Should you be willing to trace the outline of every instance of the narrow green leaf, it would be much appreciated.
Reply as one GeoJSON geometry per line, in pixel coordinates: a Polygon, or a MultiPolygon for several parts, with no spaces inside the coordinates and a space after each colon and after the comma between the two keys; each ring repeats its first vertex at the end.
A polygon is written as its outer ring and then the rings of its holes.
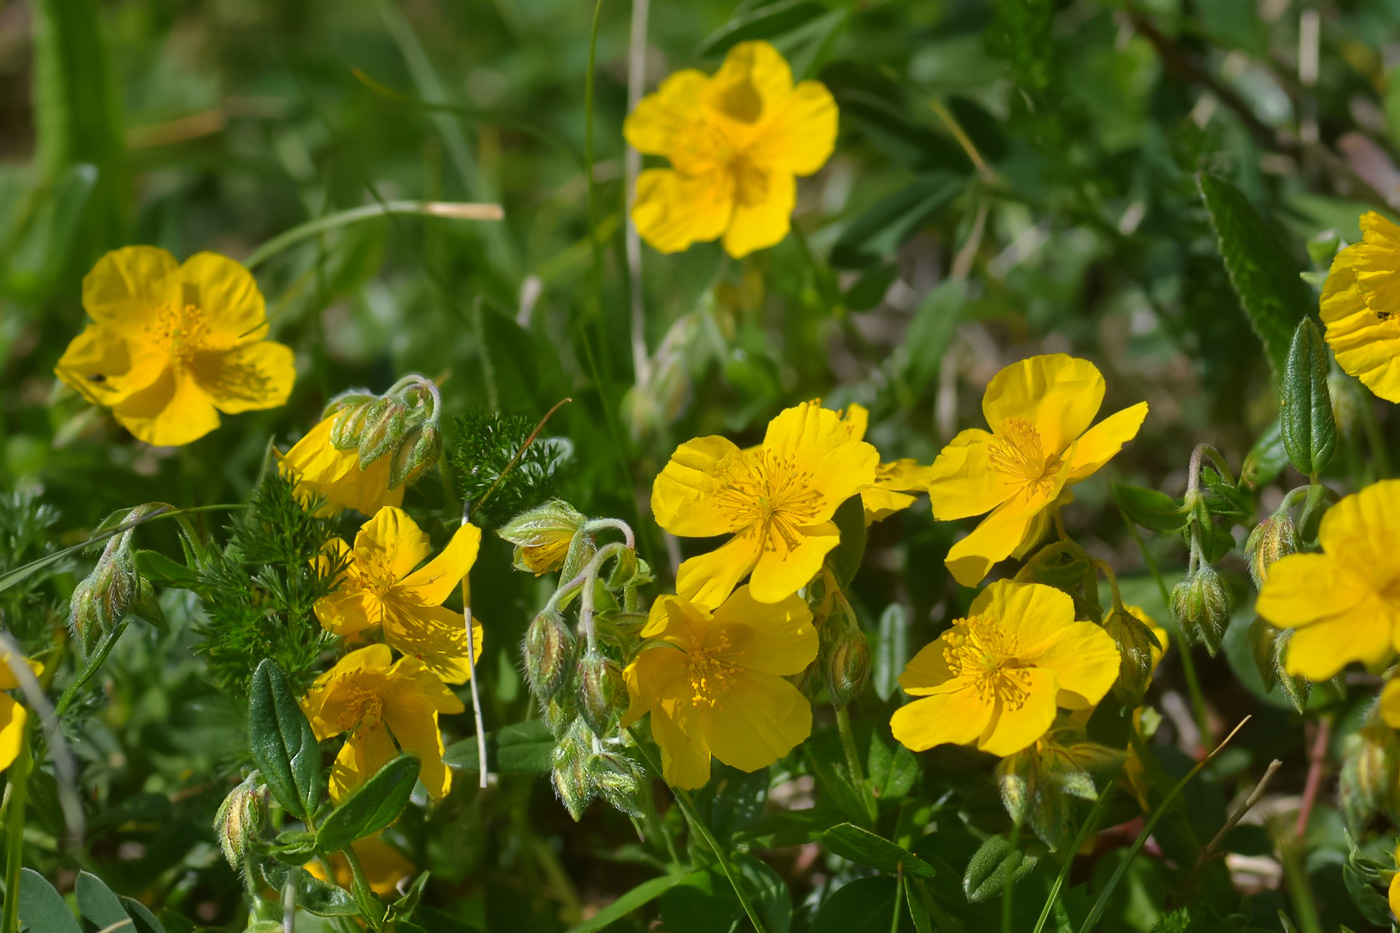
{"type": "Polygon", "coordinates": [[[905,874],[927,878],[934,877],[934,870],[929,864],[903,847],[876,834],[849,823],[841,823],[823,832],[822,840],[827,849],[841,857],[860,864],[894,874],[902,864],[905,874]]]}
{"type": "Polygon", "coordinates": [[[931,172],[916,179],[903,189],[881,200],[857,216],[844,229],[831,249],[830,262],[833,267],[841,269],[859,268],[876,263],[886,258],[900,245],[919,231],[925,222],[950,202],[966,185],[965,177],[945,172],[931,172]]]}
{"type": "Polygon", "coordinates": [[[1261,340],[1276,379],[1282,378],[1294,329],[1316,303],[1311,290],[1298,276],[1299,270],[1279,232],[1233,183],[1201,172],[1197,177],[1198,186],[1208,211],[1231,282],[1256,333],[1261,340]]]}
{"type": "Polygon", "coordinates": [[[829,9],[811,0],[781,0],[736,16],[709,36],[701,43],[698,53],[701,58],[722,55],[734,46],[744,41],[769,40],[798,29],[829,13],[829,9]]]}
{"type": "Polygon", "coordinates": [[[916,309],[905,336],[902,349],[908,355],[902,368],[903,380],[914,397],[921,397],[935,386],[941,365],[962,318],[968,297],[967,282],[955,279],[947,279],[933,288],[916,309]]]}
{"type": "Polygon", "coordinates": [[[838,507],[832,519],[840,530],[840,540],[836,548],[832,550],[827,558],[840,586],[844,589],[849,586],[860,567],[866,547],[866,530],[864,508],[860,496],[853,496],[838,507]]]}
{"type": "Polygon", "coordinates": [[[876,693],[882,701],[888,701],[898,689],[898,678],[903,672],[909,661],[909,624],[907,611],[899,603],[891,603],[881,614],[878,625],[878,635],[874,645],[872,679],[876,693]]]}
{"type": "Polygon", "coordinates": [[[18,914],[20,933],[83,933],[64,900],[42,875],[28,868],[22,868],[20,873],[18,914]]]}
{"type": "MultiPolygon", "coordinates": [[[[555,739],[543,722],[534,720],[505,726],[487,736],[487,752],[493,774],[517,773],[532,774],[546,773],[552,769],[555,739]]],[[[479,752],[476,739],[472,738],[452,744],[445,751],[443,759],[448,766],[461,770],[474,772],[479,770],[479,752]]]]}
{"type": "Polygon", "coordinates": [[[1191,515],[1183,504],[1161,492],[1144,488],[1116,484],[1113,488],[1115,499],[1129,517],[1137,524],[1160,533],[1172,533],[1182,530],[1187,524],[1191,515]]]}
{"type": "Polygon", "coordinates": [[[339,851],[359,839],[373,834],[388,826],[397,818],[409,801],[414,785],[418,778],[421,764],[416,756],[404,754],[392,760],[341,802],[320,824],[316,838],[316,849],[324,855],[339,851]]]}
{"type": "Polygon", "coordinates": [[[150,550],[139,549],[134,552],[133,557],[138,571],[143,578],[162,586],[186,589],[194,589],[199,581],[198,575],[184,565],[158,552],[150,550]]]}
{"type": "Polygon", "coordinates": [[[1313,475],[1325,468],[1335,450],[1337,435],[1328,385],[1328,353],[1321,334],[1311,318],[1304,318],[1298,325],[1292,338],[1281,388],[1280,424],[1284,447],[1295,467],[1304,475],[1313,475]]]}
{"type": "Polygon", "coordinates": [[[255,673],[250,694],[249,715],[249,751],[275,799],[292,815],[302,818],[315,811],[321,796],[321,752],[312,728],[299,706],[283,673],[273,661],[265,659],[259,665],[255,673]]]}

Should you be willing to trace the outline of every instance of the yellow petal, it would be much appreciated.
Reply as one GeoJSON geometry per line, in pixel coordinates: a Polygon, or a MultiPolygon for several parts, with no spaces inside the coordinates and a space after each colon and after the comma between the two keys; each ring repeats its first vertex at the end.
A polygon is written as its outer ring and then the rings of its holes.
{"type": "Polygon", "coordinates": [[[1091,428],[1080,437],[1074,448],[1070,474],[1066,482],[1076,483],[1094,473],[1119,452],[1124,444],[1136,436],[1148,412],[1148,406],[1145,401],[1115,413],[1091,428]]]}
{"type": "Polygon", "coordinates": [[[714,633],[706,642],[713,643],[721,637],[727,638],[733,647],[730,656],[737,664],[749,671],[783,676],[799,674],[817,657],[818,637],[806,601],[794,595],[773,603],[760,602],[753,597],[748,586],[738,588],[715,613],[706,631],[714,633]]]}
{"type": "Polygon", "coordinates": [[[873,446],[852,436],[849,425],[834,411],[820,407],[817,403],[809,402],[786,409],[770,421],[761,447],[770,472],[769,481],[785,482],[798,475],[803,490],[817,494],[818,498],[809,505],[805,521],[813,523],[828,520],[840,504],[874,482],[880,454],[873,446]]]}
{"type": "Polygon", "coordinates": [[[934,517],[938,520],[950,520],[983,514],[992,510],[1015,495],[1019,487],[1007,481],[1005,474],[992,468],[990,461],[992,434],[979,429],[969,429],[961,432],[942,450],[930,468],[929,479],[929,494],[934,517]]]}
{"type": "Polygon", "coordinates": [[[653,602],[648,619],[640,634],[643,639],[663,637],[676,642],[687,648],[703,642],[704,633],[708,626],[709,615],[707,610],[678,596],[662,595],[653,602]]]}
{"type": "MultiPolygon", "coordinates": [[[[468,682],[471,676],[471,665],[468,660],[468,642],[464,614],[439,606],[397,605],[384,621],[384,637],[387,642],[407,657],[419,660],[427,670],[446,683],[459,684],[468,682]]],[[[473,612],[471,644],[473,662],[479,659],[483,648],[484,631],[478,616],[473,612]]]]}
{"type": "Polygon", "coordinates": [[[721,436],[695,438],[679,446],[654,482],[651,500],[652,510],[658,524],[673,535],[705,537],[738,531],[752,523],[752,516],[721,495],[729,485],[730,471],[744,467],[745,456],[736,445],[721,436]]]}
{"type": "Polygon", "coordinates": [[[855,440],[862,440],[867,432],[869,419],[869,410],[858,403],[850,403],[840,413],[841,420],[847,427],[851,438],[855,440]]]}
{"type": "Polygon", "coordinates": [[[452,714],[464,712],[465,706],[452,690],[415,658],[403,657],[394,662],[388,671],[381,690],[386,709],[401,704],[425,703],[437,712],[452,714]]]}
{"type": "MultiPolygon", "coordinates": [[[[1293,632],[1284,665],[1288,673],[1316,682],[1325,681],[1339,672],[1351,661],[1360,661],[1369,668],[1375,669],[1387,663],[1393,655],[1391,640],[1392,621],[1363,611],[1320,619],[1293,632]]],[[[1273,579],[1272,567],[1269,580],[1273,579]]]]}
{"type": "Polygon", "coordinates": [[[744,677],[729,696],[704,715],[705,733],[712,754],[722,762],[746,772],[752,772],[777,762],[810,735],[812,720],[811,705],[804,695],[780,676],[751,674],[744,677]]]}
{"type": "Polygon", "coordinates": [[[145,339],[144,330],[162,306],[172,306],[182,301],[182,289],[178,275],[179,266],[173,256],[164,250],[147,246],[131,246],[106,253],[83,279],[83,306],[93,320],[133,339],[145,339]]]}
{"type": "Polygon", "coordinates": [[[354,558],[366,573],[372,569],[387,576],[381,583],[401,582],[431,552],[431,545],[428,537],[405,511],[395,507],[385,507],[376,512],[372,518],[361,526],[356,536],[354,546],[354,558]]]}
{"type": "Polygon", "coordinates": [[[682,252],[695,242],[707,242],[719,238],[729,225],[735,206],[735,180],[729,172],[718,170],[699,175],[684,175],[669,169],[647,169],[638,178],[635,198],[630,215],[640,237],[660,253],[682,252]]]}
{"type": "Polygon", "coordinates": [[[1281,628],[1296,628],[1354,610],[1366,600],[1370,592],[1352,569],[1328,554],[1291,554],[1270,565],[1268,575],[1256,601],[1256,611],[1270,623],[1281,628]]]}
{"type": "Polygon", "coordinates": [[[981,699],[975,687],[969,684],[965,689],[926,697],[910,702],[896,711],[891,718],[891,727],[894,738],[913,751],[923,751],[941,744],[968,744],[976,740],[983,732],[990,720],[993,710],[992,704],[981,699]]]}
{"type": "Polygon", "coordinates": [[[705,105],[709,117],[724,126],[735,138],[750,141],[765,126],[767,119],[778,117],[794,89],[790,66],[773,45],[763,41],[751,41],[737,44],[730,49],[723,64],[705,89],[705,105]]]}
{"type": "MultiPolygon", "coordinates": [[[[1389,907],[1394,918],[1400,921],[1400,872],[1397,872],[1391,879],[1388,890],[1388,899],[1389,907]]],[[[1397,862],[1400,863],[1400,858],[1397,858],[1397,862]]]]}
{"type": "Polygon", "coordinates": [[[789,537],[775,529],[771,530],[753,572],[750,588],[754,599],[763,602],[778,602],[795,593],[812,580],[820,569],[825,556],[839,544],[840,531],[833,522],[828,521],[805,528],[792,529],[789,537]]]}
{"type": "Polygon", "coordinates": [[[681,598],[709,609],[720,606],[738,583],[758,564],[764,543],[756,528],[741,532],[713,551],[687,559],[679,567],[676,583],[677,593],[681,598]]]}
{"type": "Polygon", "coordinates": [[[903,510],[914,504],[917,500],[915,496],[900,492],[894,492],[880,486],[873,486],[861,491],[862,504],[865,514],[865,523],[869,525],[883,520],[891,515],[903,510]]]}
{"type": "Polygon", "coordinates": [[[409,599],[421,605],[432,606],[440,605],[458,586],[474,564],[478,554],[481,536],[480,528],[470,523],[465,523],[459,526],[442,552],[426,565],[403,580],[395,589],[395,596],[409,599]]]}
{"type": "Polygon", "coordinates": [[[642,649],[624,671],[624,679],[630,696],[630,705],[622,720],[623,727],[632,725],[650,710],[666,705],[675,706],[692,693],[689,684],[689,665],[687,653],[668,644],[642,649]]]}
{"type": "Polygon", "coordinates": [[[1319,538],[1324,551],[1335,556],[1360,579],[1369,581],[1374,591],[1385,592],[1400,575],[1400,480],[1385,480],[1373,484],[1352,495],[1344,497],[1324,514],[1319,531],[1319,538]]]}
{"type": "Polygon", "coordinates": [[[835,100],[824,85],[815,81],[803,81],[766,115],[750,151],[750,158],[758,164],[804,176],[817,172],[826,162],[834,149],[838,127],[838,112],[835,100]]]}
{"type": "MultiPolygon", "coordinates": [[[[1056,701],[1055,676],[1053,672],[1036,668],[1028,668],[1018,672],[1025,683],[1025,694],[1019,694],[1014,703],[999,699],[997,709],[986,729],[978,739],[978,748],[991,754],[1004,757],[1014,754],[1034,744],[1047,732],[1056,715],[1056,701]]],[[[1115,662],[1114,675],[1118,671],[1115,662]]]]}
{"type": "Polygon", "coordinates": [[[908,663],[898,679],[901,688],[907,693],[918,696],[954,692],[967,686],[947,664],[947,644],[941,637],[924,646],[908,663]]]}
{"type": "MultiPolygon", "coordinates": [[[[1361,267],[1367,263],[1366,243],[1357,243],[1343,250],[1335,257],[1322,294],[1320,310],[1326,329],[1326,340],[1333,350],[1339,365],[1344,371],[1357,377],[1377,395],[1390,401],[1400,402],[1400,308],[1368,305],[1368,296],[1358,276],[1361,267]],[[1381,312],[1390,315],[1383,319],[1381,312]]],[[[1376,295],[1377,303],[1385,300],[1376,295]]],[[[1372,277],[1374,270],[1364,273],[1372,277]]]]}
{"type": "Polygon", "coordinates": [[[332,800],[338,803],[371,777],[396,756],[397,751],[386,727],[381,723],[367,724],[351,734],[338,754],[332,766],[329,781],[329,790],[332,800]]]}
{"type": "Polygon", "coordinates": [[[191,368],[195,379],[220,410],[229,414],[272,408],[285,404],[295,381],[294,355],[290,347],[271,341],[259,341],[224,351],[202,352],[194,358],[191,368]]]}
{"type": "Polygon", "coordinates": [[[18,756],[27,722],[27,713],[24,707],[8,695],[0,694],[0,772],[8,768],[18,756]]]}
{"type": "Polygon", "coordinates": [[[404,751],[416,755],[420,760],[420,779],[433,800],[441,800],[450,790],[452,774],[442,761],[444,747],[438,727],[437,712],[428,703],[402,700],[384,709],[385,719],[394,736],[404,751]]]}
{"type": "Polygon", "coordinates": [[[734,258],[741,258],[756,250],[776,245],[786,237],[791,225],[791,216],[796,203],[796,182],[793,173],[779,168],[765,169],[749,163],[742,163],[736,168],[732,215],[723,238],[724,249],[734,258]]]}
{"type": "Polygon", "coordinates": [[[674,72],[661,83],[656,93],[644,97],[624,122],[624,136],[628,144],[642,153],[671,156],[688,143],[688,138],[697,122],[701,119],[702,96],[709,79],[704,73],[693,69],[674,72]]]}
{"type": "Polygon", "coordinates": [[[327,498],[321,514],[329,514],[348,508],[372,517],[384,506],[400,506],[406,489],[402,485],[392,491],[387,487],[391,457],[385,456],[373,462],[367,470],[360,470],[357,452],[353,449],[346,451],[336,450],[329,440],[334,419],[327,418],[318,423],[281,459],[281,463],[298,479],[298,490],[306,496],[323,495],[327,498]]]}
{"type": "Polygon", "coordinates": [[[185,285],[185,304],[195,304],[201,309],[212,340],[219,346],[227,347],[262,339],[262,330],[266,322],[265,301],[252,274],[241,264],[227,257],[209,252],[203,252],[191,257],[180,267],[179,274],[185,285]]]}
{"type": "Polygon", "coordinates": [[[959,584],[971,587],[981,582],[994,564],[1008,557],[1021,543],[1034,521],[1039,509],[1028,511],[1017,502],[997,508],[969,534],[954,544],[945,559],[945,565],[959,584]]]}
{"type": "Polygon", "coordinates": [[[1051,670],[1056,676],[1055,683],[1059,691],[1053,698],[1055,705],[1074,710],[1087,709],[1098,703],[1111,688],[1118,676],[1120,668],[1120,652],[1112,637],[1097,624],[1085,621],[1066,621],[1050,637],[1035,648],[1019,652],[1022,657],[1033,662],[1037,668],[1051,670]]]}
{"type": "Polygon", "coordinates": [[[698,789],[709,780],[711,752],[701,725],[697,722],[693,707],[681,706],[670,712],[658,708],[653,709],[650,722],[653,736],[661,750],[663,777],[670,786],[686,789],[698,789]]]}
{"type": "Polygon", "coordinates": [[[384,617],[383,602],[374,594],[362,589],[350,589],[342,588],[317,601],[314,607],[314,611],[323,628],[333,633],[346,637],[352,637],[369,628],[382,624],[384,617]]]}
{"type": "Polygon", "coordinates": [[[982,406],[988,425],[997,433],[1005,419],[1018,418],[1030,423],[1038,433],[1046,453],[1052,455],[1063,451],[1088,428],[1101,405],[1105,390],[1105,382],[1099,371],[1091,362],[1060,353],[1033,357],[1007,366],[996,375],[986,389],[982,406]]]}
{"type": "Polygon", "coordinates": [[[106,406],[112,406],[128,398],[135,392],[148,386],[160,376],[167,360],[162,354],[147,352],[129,343],[118,331],[101,324],[92,324],[71,341],[55,368],[55,374],[91,402],[106,406]]]}
{"type": "Polygon", "coordinates": [[[219,415],[210,398],[189,374],[170,366],[149,386],[134,393],[113,407],[114,417],[135,437],[154,446],[179,446],[190,443],[217,428],[220,423],[219,415]]]}

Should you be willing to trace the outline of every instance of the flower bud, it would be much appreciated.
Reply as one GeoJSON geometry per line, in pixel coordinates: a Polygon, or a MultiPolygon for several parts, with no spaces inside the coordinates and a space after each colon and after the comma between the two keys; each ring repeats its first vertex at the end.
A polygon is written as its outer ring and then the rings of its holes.
{"type": "Polygon", "coordinates": [[[1343,748],[1343,763],[1338,784],[1338,800],[1348,828],[1357,835],[1380,812],[1391,807],[1397,780],[1397,747],[1395,732],[1380,723],[1372,722],[1346,737],[1343,748]]]}
{"type": "Polygon", "coordinates": [[[571,693],[567,691],[561,691],[552,698],[540,701],[541,718],[554,736],[558,737],[565,734],[578,715],[577,706],[571,693]]]}
{"type": "Polygon", "coordinates": [[[416,482],[419,477],[437,463],[441,450],[441,438],[438,426],[432,422],[426,422],[405,433],[398,447],[393,453],[389,476],[389,489],[416,482]]]}
{"type": "Polygon", "coordinates": [[[1231,603],[1228,593],[1215,569],[1208,564],[1202,563],[1195,573],[1188,576],[1173,589],[1171,603],[1174,618],[1190,640],[1203,642],[1212,656],[1218,652],[1230,617],[1231,603]]]}
{"type": "Polygon", "coordinates": [[[1115,607],[1104,621],[1104,628],[1118,646],[1120,654],[1120,674],[1113,687],[1114,696],[1130,708],[1141,704],[1150,683],[1153,669],[1155,665],[1154,650],[1160,655],[1163,647],[1150,627],[1123,607],[1115,607]]]}
{"type": "Polygon", "coordinates": [[[636,765],[630,759],[610,751],[603,751],[593,756],[590,763],[592,781],[597,793],[616,809],[635,818],[641,818],[645,812],[642,803],[642,780],[636,765]]]}
{"type": "Polygon", "coordinates": [[[1297,551],[1297,537],[1294,523],[1288,512],[1284,511],[1275,514],[1260,522],[1251,532],[1246,541],[1245,550],[1251,576],[1256,587],[1261,589],[1267,577],[1269,567],[1279,559],[1297,551]]]}
{"type": "Polygon", "coordinates": [[[1289,630],[1281,630],[1257,616],[1249,630],[1249,641],[1254,661],[1265,690],[1272,691],[1276,686],[1281,687],[1298,713],[1302,714],[1309,699],[1311,684],[1305,678],[1288,673],[1285,663],[1288,648],[1293,632],[1289,630]]]}
{"type": "Polygon", "coordinates": [[[575,638],[562,616],[554,609],[547,609],[535,617],[527,629],[522,650],[527,676],[533,693],[542,700],[548,700],[556,695],[566,684],[573,665],[575,638]]]}
{"type": "Polygon", "coordinates": [[[556,745],[553,754],[553,782],[559,798],[575,821],[580,820],[596,792],[589,766],[592,756],[592,737],[581,720],[576,720],[556,745]]]}
{"type": "Polygon", "coordinates": [[[578,693],[578,706],[583,719],[594,734],[600,737],[607,734],[628,698],[628,694],[620,665],[593,649],[584,654],[577,664],[574,675],[578,693]]]}
{"type": "Polygon", "coordinates": [[[871,656],[867,638],[858,626],[849,626],[839,634],[827,653],[826,670],[827,685],[833,705],[838,711],[862,693],[869,678],[871,666],[871,656]]]}
{"type": "Polygon", "coordinates": [[[267,823],[267,789],[258,783],[259,773],[255,771],[226,797],[218,809],[214,823],[214,828],[223,854],[231,867],[237,869],[241,864],[243,855],[250,840],[256,837],[267,823]]]}
{"type": "Polygon", "coordinates": [[[381,398],[370,406],[366,416],[364,429],[358,447],[359,463],[361,470],[365,470],[383,455],[397,449],[402,442],[408,419],[408,409],[395,399],[381,398]]]}
{"type": "Polygon", "coordinates": [[[332,446],[339,450],[347,450],[358,446],[369,409],[379,398],[365,390],[351,390],[340,395],[331,401],[322,414],[322,420],[334,417],[330,437],[332,446]]]}
{"type": "Polygon", "coordinates": [[[563,566],[576,536],[586,520],[585,516],[566,501],[555,499],[517,515],[497,532],[501,537],[514,545],[514,564],[517,569],[532,572],[537,576],[556,570],[563,566]]]}
{"type": "Polygon", "coordinates": [[[140,596],[140,578],[129,548],[130,531],[112,538],[91,573],[76,586],[70,599],[69,623],[74,636],[81,644],[85,653],[91,653],[102,638],[126,617],[140,596]]]}

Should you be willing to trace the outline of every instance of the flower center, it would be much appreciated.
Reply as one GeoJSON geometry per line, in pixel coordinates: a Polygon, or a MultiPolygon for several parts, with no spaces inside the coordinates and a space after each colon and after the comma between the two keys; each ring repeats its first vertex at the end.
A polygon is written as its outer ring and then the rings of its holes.
{"type": "Polygon", "coordinates": [[[155,319],[147,328],[154,342],[164,350],[176,365],[188,366],[197,352],[204,349],[209,334],[204,315],[198,306],[192,303],[181,306],[164,305],[160,308],[155,319]]]}
{"type": "Polygon", "coordinates": [[[800,469],[793,458],[779,456],[764,448],[751,455],[745,455],[731,468],[727,482],[716,495],[716,499],[743,518],[750,529],[756,529],[763,537],[765,550],[776,549],[775,537],[781,539],[788,550],[795,548],[801,539],[797,529],[813,522],[822,503],[821,493],[812,487],[813,473],[809,470],[800,469]]]}
{"type": "Polygon", "coordinates": [[[346,693],[344,712],[341,722],[349,731],[377,728],[383,721],[383,701],[377,693],[361,685],[351,684],[344,687],[346,693]]]}
{"type": "Polygon", "coordinates": [[[1056,475],[1063,464],[1063,455],[1047,456],[1039,433],[1031,423],[1021,418],[1008,418],[1003,421],[990,447],[989,462],[992,468],[1024,488],[1028,500],[1035,494],[1048,495],[1054,488],[1056,475]]]}
{"type": "Polygon", "coordinates": [[[974,617],[957,623],[944,637],[944,661],[955,677],[970,677],[980,698],[987,703],[999,700],[1005,707],[1015,710],[1023,706],[1029,695],[1030,685],[1029,665],[1015,656],[1016,646],[1014,637],[1008,636],[986,617],[974,617]]]}
{"type": "Polygon", "coordinates": [[[732,647],[727,635],[720,634],[718,640],[713,644],[693,649],[688,652],[690,683],[693,691],[692,702],[715,707],[729,695],[739,672],[739,667],[727,658],[732,647]]]}

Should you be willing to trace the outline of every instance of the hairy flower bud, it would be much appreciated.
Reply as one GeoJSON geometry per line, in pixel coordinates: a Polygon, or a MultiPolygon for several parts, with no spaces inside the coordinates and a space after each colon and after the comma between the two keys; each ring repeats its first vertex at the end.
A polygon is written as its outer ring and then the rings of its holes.
{"type": "Polygon", "coordinates": [[[141,595],[141,581],[130,550],[130,531],[114,536],[108,543],[92,572],[76,586],[70,599],[69,624],[74,636],[81,644],[85,653],[91,653],[102,638],[127,616],[141,595]]]}
{"type": "Polygon", "coordinates": [[[213,825],[223,854],[231,867],[237,869],[241,864],[248,842],[255,837],[267,823],[267,789],[259,783],[259,773],[254,771],[226,797],[218,809],[213,825]]]}
{"type": "Polygon", "coordinates": [[[554,769],[552,776],[556,792],[573,819],[578,822],[597,793],[589,765],[593,756],[592,737],[581,720],[576,720],[556,745],[553,754],[554,769]]]}
{"type": "Polygon", "coordinates": [[[841,709],[862,693],[869,678],[871,666],[871,656],[867,638],[858,626],[850,626],[841,631],[827,653],[826,662],[826,680],[832,702],[836,709],[841,709]]]}
{"type": "Polygon", "coordinates": [[[364,430],[358,448],[359,465],[363,471],[382,456],[398,448],[403,441],[409,414],[409,409],[396,399],[385,397],[371,405],[366,415],[364,430]]]}
{"type": "Polygon", "coordinates": [[[498,531],[499,536],[514,545],[514,564],[517,569],[532,572],[537,576],[562,568],[575,539],[586,520],[585,516],[566,501],[555,499],[515,516],[498,531]]]}
{"type": "Polygon", "coordinates": [[[1262,521],[1252,530],[1246,541],[1245,550],[1251,576],[1256,588],[1261,588],[1267,578],[1269,567],[1280,558],[1294,553],[1298,550],[1296,529],[1292,519],[1286,511],[1277,513],[1262,521]]]}
{"type": "Polygon", "coordinates": [[[1114,696],[1130,708],[1141,704],[1150,683],[1155,662],[1154,649],[1159,657],[1163,649],[1156,635],[1147,624],[1124,607],[1115,607],[1104,620],[1104,629],[1114,640],[1120,651],[1120,674],[1113,687],[1114,696]]]}
{"type": "Polygon", "coordinates": [[[1172,592],[1172,610],[1174,618],[1190,640],[1204,643],[1212,657],[1219,651],[1230,616],[1231,604],[1228,592],[1215,569],[1204,562],[1195,572],[1176,585],[1172,592]]]}
{"type": "Polygon", "coordinates": [[[635,818],[641,818],[644,813],[642,801],[642,779],[636,764],[626,757],[610,751],[603,751],[593,756],[590,762],[591,777],[597,793],[616,809],[635,818]]]}
{"type": "Polygon", "coordinates": [[[357,389],[343,393],[331,401],[322,414],[322,420],[334,417],[330,435],[332,446],[339,450],[348,450],[358,446],[364,429],[367,414],[378,397],[366,390],[357,389]]]}
{"type": "Polygon", "coordinates": [[[1338,788],[1338,800],[1348,828],[1356,835],[1379,813],[1393,805],[1400,757],[1395,732],[1382,723],[1371,722],[1347,737],[1344,742],[1343,761],[1338,788]]]}
{"type": "Polygon", "coordinates": [[[628,695],[621,667],[616,662],[596,651],[590,649],[580,659],[574,672],[575,684],[578,690],[578,706],[583,719],[594,734],[601,737],[610,731],[616,718],[627,701],[628,695]]]}
{"type": "Polygon", "coordinates": [[[1271,692],[1276,686],[1281,687],[1298,713],[1302,714],[1310,696],[1311,684],[1306,678],[1288,673],[1285,663],[1288,647],[1293,634],[1292,630],[1281,630],[1257,616],[1249,630],[1249,641],[1254,661],[1265,689],[1271,692]]]}
{"type": "Polygon", "coordinates": [[[561,614],[552,609],[547,609],[535,617],[527,629],[523,646],[526,673],[533,693],[542,700],[548,700],[555,696],[566,684],[574,663],[575,638],[561,614]]]}
{"type": "Polygon", "coordinates": [[[577,706],[572,695],[569,691],[561,691],[548,700],[540,700],[541,718],[553,735],[557,737],[564,735],[578,716],[577,706]]]}
{"type": "Polygon", "coordinates": [[[434,422],[426,422],[405,433],[398,447],[393,453],[389,476],[389,489],[395,489],[402,485],[413,483],[438,462],[441,450],[441,439],[439,427],[434,422]]]}

